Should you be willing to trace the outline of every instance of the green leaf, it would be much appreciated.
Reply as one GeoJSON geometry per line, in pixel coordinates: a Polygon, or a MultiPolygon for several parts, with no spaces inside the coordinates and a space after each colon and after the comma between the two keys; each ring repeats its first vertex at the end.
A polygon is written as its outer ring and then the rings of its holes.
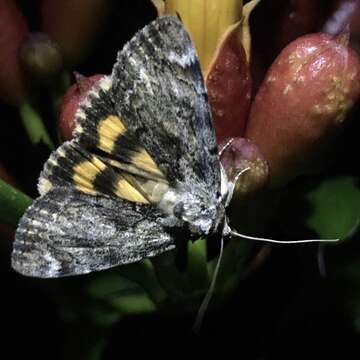
{"type": "Polygon", "coordinates": [[[107,326],[118,320],[125,314],[139,314],[148,313],[156,311],[156,306],[147,293],[136,283],[127,279],[115,272],[106,272],[93,277],[87,286],[87,292],[95,299],[100,301],[97,306],[90,307],[89,314],[95,323],[102,326],[107,326]]]}
{"type": "MultiPolygon", "coordinates": [[[[216,285],[216,292],[218,296],[227,296],[233,292],[238,286],[241,279],[242,278],[251,258],[251,250],[253,245],[250,241],[234,238],[232,238],[225,247],[220,267],[216,285]]],[[[214,270],[219,258],[217,258],[209,263],[213,277],[214,270]]]]}
{"type": "Polygon", "coordinates": [[[92,324],[100,328],[105,328],[111,326],[122,318],[124,314],[116,308],[111,306],[111,304],[105,304],[108,306],[97,306],[89,307],[88,311],[86,312],[87,318],[91,320],[92,324]]]}
{"type": "Polygon", "coordinates": [[[103,359],[103,353],[106,343],[104,339],[98,339],[95,344],[92,344],[89,355],[88,360],[99,360],[103,359]]]}
{"type": "Polygon", "coordinates": [[[145,260],[135,263],[119,267],[119,273],[124,277],[139,285],[141,287],[148,293],[150,297],[155,303],[160,304],[166,299],[167,295],[161,286],[156,274],[156,270],[155,270],[153,265],[149,259],[145,259],[145,260]]]}
{"type": "Polygon", "coordinates": [[[130,291],[130,292],[140,287],[137,284],[115,273],[110,273],[108,272],[95,277],[89,284],[88,287],[88,291],[91,296],[98,299],[105,299],[110,296],[126,294],[130,291]]]}
{"type": "Polygon", "coordinates": [[[0,223],[5,223],[16,227],[20,218],[23,214],[28,206],[32,203],[32,199],[20,191],[10,185],[4,181],[0,179],[0,223]]]}
{"type": "Polygon", "coordinates": [[[180,272],[176,265],[175,256],[175,251],[170,251],[159,255],[151,259],[151,261],[155,270],[157,278],[162,287],[166,292],[168,296],[168,300],[172,302],[182,303],[188,295],[192,289],[189,283],[189,279],[184,272],[180,272]]]}
{"type": "Polygon", "coordinates": [[[115,307],[119,311],[123,314],[143,314],[152,313],[156,311],[157,309],[155,304],[143,290],[139,288],[139,289],[132,294],[124,295],[118,297],[114,297],[114,298],[110,300],[111,305],[115,307]]]}
{"type": "Polygon", "coordinates": [[[360,221],[360,191],[357,178],[346,176],[330,179],[321,182],[315,190],[314,189],[308,193],[307,198],[312,206],[312,213],[307,220],[307,225],[318,233],[321,238],[337,238],[344,239],[352,235],[354,231],[358,228],[360,221]]]}
{"type": "Polygon", "coordinates": [[[49,148],[50,150],[54,150],[54,145],[44,125],[39,113],[28,103],[24,103],[19,109],[20,115],[22,119],[23,125],[25,129],[32,144],[37,144],[41,142],[45,143],[49,148]]]}

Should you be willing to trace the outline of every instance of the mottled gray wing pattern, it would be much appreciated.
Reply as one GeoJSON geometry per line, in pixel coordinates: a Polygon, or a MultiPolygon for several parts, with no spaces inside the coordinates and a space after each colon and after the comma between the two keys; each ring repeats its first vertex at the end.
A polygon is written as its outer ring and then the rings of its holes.
{"type": "Polygon", "coordinates": [[[146,257],[150,257],[173,248],[174,242],[171,234],[164,230],[164,215],[153,206],[135,203],[116,198],[88,195],[70,188],[60,187],[50,191],[45,195],[35,200],[22,218],[17,229],[12,258],[12,267],[23,275],[39,277],[56,277],[89,273],[93,271],[105,269],[118,265],[136,262],[146,257]]]}
{"type": "Polygon", "coordinates": [[[115,176],[127,171],[134,176],[141,176],[143,167],[155,173],[151,179],[154,186],[160,181],[171,188],[179,189],[183,183],[192,195],[187,197],[182,193],[182,197],[188,201],[184,206],[193,217],[194,224],[214,221],[220,196],[220,166],[207,96],[195,50],[180,21],[174,17],[163,17],[156,20],[135,35],[119,54],[111,77],[101,82],[99,89],[93,89],[78,115],[79,120],[72,147],[64,145],[50,158],[39,183],[42,194],[25,213],[18,226],[12,257],[12,268],[25,275],[40,277],[55,277],[86,273],[136,261],[159,254],[174,247],[173,231],[169,230],[169,215],[163,213],[156,206],[158,200],[148,197],[142,202],[134,195],[134,179],[128,176],[123,179],[115,176]],[[127,169],[110,168],[113,158],[127,169]],[[206,209],[210,209],[208,219],[203,219],[206,209]],[[202,211],[199,222],[195,211],[202,211]],[[85,149],[98,152],[82,154],[85,149]],[[196,206],[192,208],[193,199],[198,200],[196,206]],[[107,192],[105,186],[110,186],[113,191],[107,192]],[[141,170],[134,172],[133,166],[141,170]]]}
{"type": "Polygon", "coordinates": [[[117,112],[142,145],[154,159],[171,184],[186,183],[191,187],[200,187],[215,198],[219,196],[220,188],[220,172],[217,148],[210,110],[201,70],[194,47],[181,22],[174,16],[165,16],[157,19],[139,32],[127,43],[119,54],[112,75],[112,94],[117,112]]]}

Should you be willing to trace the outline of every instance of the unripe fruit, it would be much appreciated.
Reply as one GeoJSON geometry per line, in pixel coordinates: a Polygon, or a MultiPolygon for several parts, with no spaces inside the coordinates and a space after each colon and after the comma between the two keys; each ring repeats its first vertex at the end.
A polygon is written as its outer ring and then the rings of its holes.
{"type": "Polygon", "coordinates": [[[309,172],[312,161],[328,144],[344,122],[348,111],[360,96],[360,61],[358,55],[347,46],[346,35],[335,38],[327,34],[318,33],[301,37],[290,44],[282,51],[269,70],[257,94],[251,109],[248,125],[244,136],[250,139],[256,144],[269,163],[270,169],[270,180],[272,185],[282,185],[298,175],[309,172]]]}
{"type": "Polygon", "coordinates": [[[76,83],[71,86],[66,92],[64,96],[62,101],[58,123],[58,127],[62,140],[68,140],[72,138],[72,133],[75,126],[75,115],[80,103],[86,96],[88,92],[96,82],[105,75],[98,74],[87,78],[79,74],[76,74],[76,83]]]}
{"type": "Polygon", "coordinates": [[[63,66],[62,58],[59,47],[44,33],[29,33],[26,37],[19,50],[19,55],[20,63],[25,73],[31,81],[41,85],[46,84],[51,84],[60,73],[63,66]]]}

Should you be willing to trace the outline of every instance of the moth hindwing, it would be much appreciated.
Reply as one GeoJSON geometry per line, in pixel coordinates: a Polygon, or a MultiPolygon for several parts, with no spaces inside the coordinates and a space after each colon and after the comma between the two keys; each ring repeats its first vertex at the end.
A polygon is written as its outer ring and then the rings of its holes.
{"type": "Polygon", "coordinates": [[[201,71],[194,47],[179,20],[174,17],[167,16],[158,18],[135,35],[119,53],[111,75],[103,78],[94,86],[78,110],[73,140],[65,143],[54,152],[46,163],[40,176],[38,188],[41,195],[25,213],[18,226],[11,264],[20,273],[32,276],[51,277],[86,273],[140,260],[174,248],[174,228],[188,227],[194,234],[205,235],[217,232],[224,219],[224,211],[220,194],[220,167],[210,111],[201,71]]]}

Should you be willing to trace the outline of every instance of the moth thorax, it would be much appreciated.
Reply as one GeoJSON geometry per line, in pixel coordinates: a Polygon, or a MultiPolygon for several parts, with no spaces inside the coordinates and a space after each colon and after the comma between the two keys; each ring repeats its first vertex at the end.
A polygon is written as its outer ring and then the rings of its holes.
{"type": "Polygon", "coordinates": [[[151,202],[155,204],[161,202],[164,196],[168,191],[169,187],[168,184],[160,182],[149,180],[143,184],[143,188],[147,195],[151,201],[151,202]]]}
{"type": "Polygon", "coordinates": [[[206,201],[206,199],[199,198],[190,192],[181,192],[170,188],[164,195],[159,204],[159,208],[166,213],[173,216],[182,221],[188,224],[190,230],[194,233],[200,235],[205,234],[203,235],[209,234],[214,227],[214,223],[216,222],[216,215],[217,211],[216,206],[206,201]]]}
{"type": "Polygon", "coordinates": [[[173,215],[173,211],[176,204],[178,200],[178,197],[176,191],[172,189],[170,189],[164,193],[160,201],[159,202],[159,208],[167,214],[169,215],[173,215]]]}

